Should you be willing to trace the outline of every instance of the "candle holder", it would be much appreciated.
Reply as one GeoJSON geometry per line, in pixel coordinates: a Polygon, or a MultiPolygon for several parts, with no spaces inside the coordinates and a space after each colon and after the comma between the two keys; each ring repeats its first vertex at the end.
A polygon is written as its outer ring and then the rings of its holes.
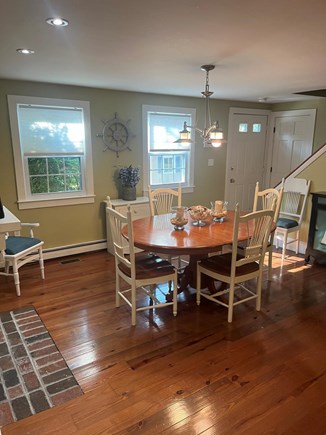
{"type": "Polygon", "coordinates": [[[211,202],[211,215],[213,219],[214,222],[217,222],[222,223],[224,220],[227,214],[227,208],[228,202],[226,201],[214,201],[216,202],[211,202]]]}
{"type": "Polygon", "coordinates": [[[177,206],[179,207],[172,207],[171,209],[171,213],[172,215],[170,221],[176,231],[180,231],[184,230],[184,226],[188,223],[188,218],[187,207],[181,206],[177,206]]]}

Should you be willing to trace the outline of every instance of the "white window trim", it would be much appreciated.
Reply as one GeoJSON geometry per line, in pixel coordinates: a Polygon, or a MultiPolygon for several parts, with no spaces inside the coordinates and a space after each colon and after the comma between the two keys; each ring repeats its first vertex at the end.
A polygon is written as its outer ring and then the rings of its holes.
{"type": "Polygon", "coordinates": [[[8,102],[11,131],[16,177],[18,200],[18,205],[19,209],[26,209],[56,206],[94,203],[95,199],[94,191],[92,153],[90,121],[90,106],[88,101],[58,99],[12,95],[8,95],[8,102]],[[47,197],[43,199],[38,198],[34,200],[29,194],[29,189],[26,183],[24,159],[21,148],[20,141],[17,112],[17,104],[27,104],[44,105],[66,107],[78,107],[83,109],[84,116],[85,136],[85,152],[84,156],[85,164],[85,171],[84,175],[85,183],[85,190],[79,193],[51,194],[52,198],[47,197]]]}
{"type": "MultiPolygon", "coordinates": [[[[180,113],[184,114],[185,113],[191,114],[194,124],[196,119],[196,109],[192,108],[174,107],[168,106],[146,105],[142,105],[143,137],[143,192],[148,192],[149,179],[148,162],[148,134],[147,129],[148,125],[147,120],[148,116],[148,112],[169,113],[175,114],[180,113]]],[[[194,142],[191,144],[190,157],[190,166],[189,185],[181,187],[184,193],[192,193],[194,190],[194,148],[195,140],[194,135],[195,133],[193,129],[191,129],[191,138],[194,142]]],[[[169,184],[168,186],[162,185],[162,187],[177,187],[177,184],[173,185],[169,184]]],[[[181,131],[184,125],[180,125],[180,129],[181,131]]]]}

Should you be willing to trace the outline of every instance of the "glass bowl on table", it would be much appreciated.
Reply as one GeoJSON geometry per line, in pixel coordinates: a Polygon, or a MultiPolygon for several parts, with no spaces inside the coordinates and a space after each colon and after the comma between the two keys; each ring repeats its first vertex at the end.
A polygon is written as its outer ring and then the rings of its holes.
{"type": "Polygon", "coordinates": [[[192,220],[193,220],[192,225],[197,226],[204,226],[207,224],[207,220],[210,216],[211,212],[209,208],[205,207],[206,206],[196,205],[198,206],[193,206],[188,209],[189,214],[192,220]]]}
{"type": "Polygon", "coordinates": [[[217,222],[222,223],[227,215],[227,207],[228,203],[229,202],[225,201],[218,200],[214,202],[211,202],[211,215],[213,219],[214,222],[217,222]]]}
{"type": "Polygon", "coordinates": [[[188,216],[187,207],[181,206],[171,207],[171,217],[170,221],[176,231],[179,231],[184,230],[184,226],[188,223],[188,216]]]}

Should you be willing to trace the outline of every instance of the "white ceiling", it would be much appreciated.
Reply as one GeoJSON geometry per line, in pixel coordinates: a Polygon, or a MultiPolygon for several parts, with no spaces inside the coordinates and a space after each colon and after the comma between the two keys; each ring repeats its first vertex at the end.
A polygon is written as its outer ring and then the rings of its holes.
{"type": "Polygon", "coordinates": [[[256,101],[261,97],[268,97],[270,102],[310,98],[293,96],[294,92],[326,88],[326,24],[326,0],[92,0],[0,0],[0,78],[7,78],[115,89],[187,96],[199,96],[204,87],[205,73],[200,70],[200,65],[211,63],[216,65],[216,69],[210,73],[210,86],[215,98],[249,101],[256,101]],[[69,27],[56,28],[47,24],[46,19],[57,15],[69,20],[69,27]],[[28,56],[19,55],[15,49],[24,47],[35,49],[35,54],[28,56]]]}

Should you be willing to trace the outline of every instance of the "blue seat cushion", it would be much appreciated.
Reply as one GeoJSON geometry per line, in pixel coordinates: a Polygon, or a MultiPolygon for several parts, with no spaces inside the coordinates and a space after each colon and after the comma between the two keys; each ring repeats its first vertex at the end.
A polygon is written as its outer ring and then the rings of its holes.
{"type": "Polygon", "coordinates": [[[40,240],[36,238],[27,237],[15,236],[9,236],[6,241],[6,246],[5,253],[8,255],[16,255],[16,254],[34,246],[42,242],[40,240]]]}
{"type": "Polygon", "coordinates": [[[285,218],[279,218],[277,221],[277,222],[276,226],[279,227],[287,229],[292,228],[298,226],[298,222],[296,220],[285,218]]]}

